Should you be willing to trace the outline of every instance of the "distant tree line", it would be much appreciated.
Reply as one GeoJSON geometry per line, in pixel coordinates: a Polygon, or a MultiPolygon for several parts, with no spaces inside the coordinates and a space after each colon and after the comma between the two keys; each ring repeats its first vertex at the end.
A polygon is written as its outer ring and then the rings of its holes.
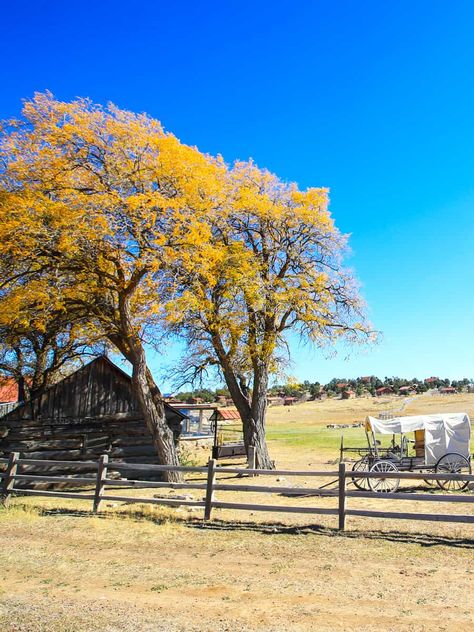
{"type": "MultiPolygon", "coordinates": [[[[418,393],[422,393],[432,389],[442,388],[451,386],[459,392],[463,391],[473,380],[466,378],[452,381],[448,378],[430,378],[422,380],[415,378],[410,379],[397,377],[386,377],[382,379],[376,376],[354,378],[333,378],[330,382],[323,384],[306,380],[300,383],[292,377],[285,383],[272,386],[268,391],[268,397],[292,397],[301,398],[306,395],[310,399],[317,399],[323,391],[329,397],[336,397],[348,390],[353,391],[357,397],[366,394],[375,396],[377,389],[385,386],[391,388],[394,394],[399,394],[401,387],[411,387],[418,393]]],[[[193,398],[201,399],[205,403],[215,402],[220,398],[224,397],[229,398],[231,393],[225,388],[205,389],[176,393],[175,398],[181,401],[186,402],[193,398]]]]}

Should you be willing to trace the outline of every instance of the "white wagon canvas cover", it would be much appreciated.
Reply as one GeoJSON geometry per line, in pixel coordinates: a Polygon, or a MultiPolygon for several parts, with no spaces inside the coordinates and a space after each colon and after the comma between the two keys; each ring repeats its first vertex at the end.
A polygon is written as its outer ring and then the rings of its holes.
{"type": "Polygon", "coordinates": [[[435,465],[440,458],[448,453],[457,453],[467,458],[470,458],[470,443],[471,425],[469,417],[466,413],[447,413],[439,414],[398,417],[391,419],[383,420],[368,416],[368,424],[375,433],[388,434],[396,434],[425,430],[425,465],[435,465]]]}

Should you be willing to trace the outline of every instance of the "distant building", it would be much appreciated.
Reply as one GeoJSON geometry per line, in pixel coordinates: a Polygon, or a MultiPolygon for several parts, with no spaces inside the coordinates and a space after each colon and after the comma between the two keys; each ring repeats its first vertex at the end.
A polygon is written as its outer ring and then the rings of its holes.
{"type": "Polygon", "coordinates": [[[393,394],[394,391],[393,391],[392,387],[388,386],[383,386],[376,389],[376,395],[379,396],[393,394]]]}
{"type": "Polygon", "coordinates": [[[284,403],[284,398],[276,396],[268,396],[267,399],[268,406],[274,406],[283,405],[284,403]]]}
{"type": "Polygon", "coordinates": [[[296,397],[285,397],[284,400],[284,406],[290,406],[294,404],[294,403],[298,401],[296,397]]]}
{"type": "Polygon", "coordinates": [[[441,387],[443,388],[439,388],[438,391],[439,393],[445,395],[454,394],[457,392],[456,388],[452,387],[441,387]]]}
{"type": "Polygon", "coordinates": [[[0,417],[6,414],[18,406],[20,399],[20,388],[18,382],[12,378],[4,378],[0,380],[0,417]]]}
{"type": "Polygon", "coordinates": [[[355,391],[351,390],[344,390],[341,395],[342,399],[350,399],[355,397],[356,395],[355,391]]]}
{"type": "Polygon", "coordinates": [[[434,376],[424,379],[424,382],[427,384],[432,384],[437,382],[438,380],[439,382],[439,377],[435,377],[434,376]]]}
{"type": "Polygon", "coordinates": [[[399,394],[402,395],[410,395],[415,394],[417,393],[417,389],[412,385],[406,385],[408,386],[403,386],[399,388],[399,394]]]}

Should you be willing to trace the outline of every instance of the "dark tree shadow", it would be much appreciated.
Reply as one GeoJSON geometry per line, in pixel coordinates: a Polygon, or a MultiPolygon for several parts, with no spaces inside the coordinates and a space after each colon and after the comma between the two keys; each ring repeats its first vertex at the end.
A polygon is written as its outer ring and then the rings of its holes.
{"type": "Polygon", "coordinates": [[[100,512],[94,515],[91,511],[63,508],[46,508],[38,510],[41,516],[66,516],[80,519],[94,516],[102,520],[132,520],[137,522],[144,521],[151,522],[155,524],[175,523],[191,529],[214,532],[257,533],[272,536],[286,535],[305,536],[312,536],[369,541],[384,541],[428,547],[441,546],[474,550],[474,538],[447,536],[418,532],[413,532],[351,529],[342,532],[337,529],[317,524],[299,525],[289,525],[279,522],[271,522],[257,523],[249,521],[217,520],[204,521],[201,516],[184,516],[144,512],[141,508],[133,509],[126,506],[119,507],[119,511],[109,512],[100,512]]]}
{"type": "Polygon", "coordinates": [[[474,538],[463,538],[448,536],[443,536],[418,532],[382,531],[351,530],[342,532],[337,529],[318,525],[291,526],[281,523],[263,523],[220,521],[215,520],[207,522],[201,521],[187,524],[190,528],[218,531],[248,531],[271,535],[315,535],[348,539],[373,540],[384,540],[399,543],[414,544],[427,547],[438,546],[446,546],[460,548],[474,549],[474,538]]]}

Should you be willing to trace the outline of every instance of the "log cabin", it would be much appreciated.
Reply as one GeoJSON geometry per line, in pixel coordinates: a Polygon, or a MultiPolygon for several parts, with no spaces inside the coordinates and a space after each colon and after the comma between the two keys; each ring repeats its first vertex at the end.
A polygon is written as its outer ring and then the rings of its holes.
{"type": "MultiPolygon", "coordinates": [[[[97,460],[101,454],[108,454],[110,461],[137,463],[159,463],[151,436],[140,413],[138,404],[132,392],[131,377],[104,356],[100,356],[52,386],[36,398],[22,403],[16,408],[0,418],[0,454],[5,455],[14,451],[19,452],[23,458],[84,461],[97,460]]],[[[178,441],[185,415],[165,403],[166,420],[178,441]]]]}

